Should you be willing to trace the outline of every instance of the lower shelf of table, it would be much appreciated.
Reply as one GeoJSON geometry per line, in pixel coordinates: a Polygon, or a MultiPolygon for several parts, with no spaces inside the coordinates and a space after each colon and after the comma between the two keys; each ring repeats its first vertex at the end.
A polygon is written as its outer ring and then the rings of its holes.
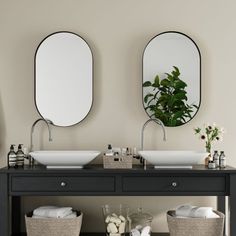
{"type": "MultiPolygon", "coordinates": [[[[79,235],[84,236],[104,236],[107,234],[103,233],[82,233],[79,235]]],[[[169,236],[169,233],[153,233],[150,235],[155,236],[169,236]]],[[[19,234],[14,234],[11,236],[26,236],[26,233],[21,233],[19,234]]],[[[127,235],[129,235],[128,233],[127,235]]]]}
{"type": "MultiPolygon", "coordinates": [[[[107,234],[103,233],[81,233],[80,236],[104,236],[107,234]]],[[[170,234],[168,233],[153,233],[150,235],[155,236],[170,236],[170,234]]],[[[26,233],[21,233],[19,234],[14,234],[11,236],[27,236],[26,233]]]]}
{"type": "MultiPolygon", "coordinates": [[[[82,233],[81,236],[106,236],[106,234],[102,233],[82,233]]],[[[169,233],[152,233],[152,236],[169,236],[169,233]]],[[[129,236],[129,234],[125,235],[128,236],[129,236]]]]}
{"type": "MultiPolygon", "coordinates": [[[[106,236],[106,234],[104,233],[81,233],[80,236],[106,236]]],[[[168,233],[152,233],[151,236],[170,236],[170,234],[168,233]]],[[[14,234],[11,236],[26,236],[26,233],[21,233],[19,234],[14,234]]],[[[129,234],[126,235],[129,236],[129,234]]]]}

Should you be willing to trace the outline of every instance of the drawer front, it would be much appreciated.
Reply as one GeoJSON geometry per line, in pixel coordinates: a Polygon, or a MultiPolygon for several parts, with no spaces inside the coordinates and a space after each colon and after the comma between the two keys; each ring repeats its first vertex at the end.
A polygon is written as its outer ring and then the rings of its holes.
{"type": "Polygon", "coordinates": [[[33,177],[29,176],[27,177],[17,176],[13,176],[11,180],[11,186],[12,192],[59,192],[57,191],[66,192],[115,192],[115,178],[113,177],[93,177],[95,176],[87,177],[42,177],[33,177]]]}
{"type": "Polygon", "coordinates": [[[144,177],[139,176],[135,177],[123,177],[123,183],[122,187],[124,192],[225,192],[226,187],[225,186],[225,177],[168,177],[144,177]]]}

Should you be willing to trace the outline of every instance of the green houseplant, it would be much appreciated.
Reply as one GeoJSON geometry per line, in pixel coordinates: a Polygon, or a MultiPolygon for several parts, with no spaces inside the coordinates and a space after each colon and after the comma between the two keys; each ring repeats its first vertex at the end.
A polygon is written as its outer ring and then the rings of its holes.
{"type": "Polygon", "coordinates": [[[145,108],[148,113],[152,117],[158,118],[163,122],[165,126],[179,126],[185,123],[192,118],[194,109],[198,109],[198,106],[194,104],[189,105],[187,102],[188,100],[187,93],[186,89],[187,85],[184,81],[179,78],[180,74],[179,67],[173,66],[174,69],[169,73],[165,73],[165,78],[161,80],[157,74],[153,82],[149,81],[143,82],[143,87],[147,87],[150,88],[148,93],[145,95],[144,100],[145,108]]]}

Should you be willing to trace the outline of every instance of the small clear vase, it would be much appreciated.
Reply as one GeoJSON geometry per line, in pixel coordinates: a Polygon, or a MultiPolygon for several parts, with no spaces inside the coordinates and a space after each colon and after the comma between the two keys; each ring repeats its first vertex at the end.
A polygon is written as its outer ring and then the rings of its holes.
{"type": "Polygon", "coordinates": [[[104,218],[106,229],[106,235],[108,236],[117,235],[115,236],[123,235],[128,232],[129,232],[130,227],[130,223],[128,219],[129,211],[129,207],[125,205],[103,205],[102,208],[104,218]]]}
{"type": "Polygon", "coordinates": [[[151,225],[153,218],[153,216],[148,213],[143,212],[143,210],[142,208],[138,208],[138,211],[133,213],[130,215],[129,216],[131,225],[130,236],[136,236],[140,235],[145,236],[150,236],[151,234],[151,225]]]}
{"type": "Polygon", "coordinates": [[[212,160],[211,151],[211,147],[206,145],[206,152],[210,154],[205,158],[205,166],[208,166],[210,160],[211,161],[212,160]]]}

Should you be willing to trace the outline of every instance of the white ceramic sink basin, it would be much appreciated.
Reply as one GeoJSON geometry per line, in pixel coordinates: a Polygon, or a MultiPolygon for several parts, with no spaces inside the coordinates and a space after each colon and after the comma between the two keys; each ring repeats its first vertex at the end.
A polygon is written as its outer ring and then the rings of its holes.
{"type": "Polygon", "coordinates": [[[203,160],[207,157],[209,153],[204,152],[192,151],[165,151],[159,150],[161,151],[155,150],[145,150],[143,151],[139,151],[139,155],[140,155],[151,164],[156,168],[192,168],[193,165],[199,164],[203,164],[203,160]]]}
{"type": "Polygon", "coordinates": [[[97,157],[100,153],[99,151],[87,151],[80,150],[76,151],[35,151],[30,153],[31,156],[39,163],[47,166],[47,168],[83,168],[83,166],[87,164],[97,157]]]}

